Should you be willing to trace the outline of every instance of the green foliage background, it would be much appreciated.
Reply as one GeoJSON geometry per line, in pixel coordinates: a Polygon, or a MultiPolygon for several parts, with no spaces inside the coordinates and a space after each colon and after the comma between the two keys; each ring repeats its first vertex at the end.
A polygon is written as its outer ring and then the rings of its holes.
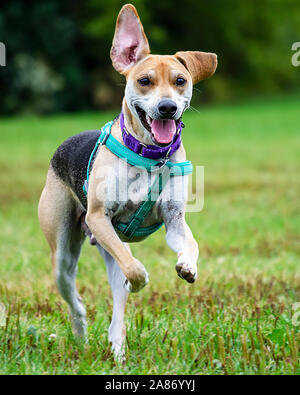
{"type": "MultiPolygon", "coordinates": [[[[119,106],[123,91],[124,80],[111,67],[109,55],[116,17],[124,1],[116,0],[63,0],[15,0],[2,2],[0,12],[0,41],[6,44],[7,52],[7,66],[0,69],[0,113],[72,111],[96,108],[110,108],[119,106]]],[[[218,53],[219,65],[216,75],[207,83],[200,83],[200,91],[194,94],[194,105],[204,101],[225,102],[249,96],[268,96],[296,89],[300,81],[300,72],[291,63],[291,47],[293,42],[300,41],[300,8],[298,0],[247,0],[243,1],[227,0],[185,0],[181,2],[152,0],[134,0],[134,4],[140,15],[153,53],[171,54],[179,50],[202,50],[218,53]]]]}

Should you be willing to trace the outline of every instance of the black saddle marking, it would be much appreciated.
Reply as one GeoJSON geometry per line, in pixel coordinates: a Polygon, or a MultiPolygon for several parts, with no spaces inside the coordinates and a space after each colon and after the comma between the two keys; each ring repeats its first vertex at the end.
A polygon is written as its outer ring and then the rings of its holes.
{"type": "Polygon", "coordinates": [[[98,139],[100,134],[100,130],[89,130],[91,131],[86,131],[69,138],[60,145],[54,154],[51,161],[51,165],[56,175],[66,183],[75,193],[85,208],[87,207],[87,200],[82,188],[84,182],[86,178],[87,167],[90,156],[98,139]]]}

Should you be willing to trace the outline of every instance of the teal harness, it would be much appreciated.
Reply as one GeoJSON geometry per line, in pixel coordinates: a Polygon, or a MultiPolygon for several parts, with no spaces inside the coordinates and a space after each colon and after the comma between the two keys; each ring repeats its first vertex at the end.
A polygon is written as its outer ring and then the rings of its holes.
{"type": "Polygon", "coordinates": [[[131,165],[145,169],[150,173],[156,172],[157,174],[152,184],[148,190],[147,197],[140,205],[127,224],[119,222],[113,223],[114,228],[120,232],[130,240],[134,237],[145,237],[153,233],[161,227],[165,223],[161,222],[151,226],[143,227],[141,226],[155,204],[170,176],[184,176],[192,173],[192,165],[190,161],[175,163],[171,162],[167,156],[159,162],[152,159],[143,157],[126,147],[111,135],[111,128],[114,121],[110,121],[102,128],[101,133],[90,156],[87,168],[87,177],[83,187],[83,192],[87,195],[88,184],[89,180],[91,164],[99,146],[104,145],[114,154],[131,165]]]}

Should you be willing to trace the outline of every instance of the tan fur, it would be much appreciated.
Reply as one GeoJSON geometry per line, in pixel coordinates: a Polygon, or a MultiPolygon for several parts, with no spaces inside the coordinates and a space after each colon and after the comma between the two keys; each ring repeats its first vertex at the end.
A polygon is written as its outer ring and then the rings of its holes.
{"type": "Polygon", "coordinates": [[[208,53],[197,51],[182,51],[175,54],[176,58],[183,63],[191,75],[193,80],[193,84],[195,84],[202,80],[206,79],[213,75],[216,69],[217,65],[217,55],[213,53],[208,53]]]}
{"type": "Polygon", "coordinates": [[[165,55],[150,55],[130,69],[126,75],[127,79],[132,78],[135,82],[137,88],[143,93],[149,90],[153,90],[159,88],[163,94],[160,96],[168,96],[169,89],[175,89],[179,91],[183,91],[183,87],[175,85],[176,78],[183,77],[188,80],[190,80],[191,76],[187,69],[175,56],[165,55]],[[155,69],[155,78],[151,78],[151,87],[144,87],[138,84],[138,80],[149,75],[147,74],[155,69]],[[175,76],[171,74],[173,70],[176,70],[175,76]]]}
{"type": "Polygon", "coordinates": [[[62,232],[64,227],[64,219],[67,220],[68,213],[72,211],[75,212],[74,221],[74,225],[76,225],[83,211],[83,209],[71,190],[57,177],[51,167],[50,167],[47,175],[46,184],[42,192],[38,208],[38,214],[40,225],[50,246],[51,252],[51,261],[54,268],[56,259],[55,255],[58,247],[59,237],[60,232],[62,232]]]}
{"type": "MultiPolygon", "coordinates": [[[[186,68],[175,56],[163,55],[149,55],[128,70],[126,74],[127,83],[132,81],[137,91],[141,96],[144,94],[150,94],[154,97],[171,97],[174,91],[180,94],[184,93],[184,87],[176,86],[175,82],[178,77],[182,77],[192,84],[192,79],[190,74],[186,68]],[[137,80],[149,76],[151,80],[151,85],[146,87],[140,85],[137,80]]],[[[135,116],[131,112],[124,98],[123,102],[123,106],[125,117],[125,123],[128,131],[135,135],[141,142],[143,138],[143,132],[140,124],[135,116]]]]}

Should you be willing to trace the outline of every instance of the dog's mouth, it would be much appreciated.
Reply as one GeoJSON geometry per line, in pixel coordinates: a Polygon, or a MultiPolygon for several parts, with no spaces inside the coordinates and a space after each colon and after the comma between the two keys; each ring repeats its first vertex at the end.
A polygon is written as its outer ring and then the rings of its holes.
{"type": "Polygon", "coordinates": [[[170,119],[153,119],[142,109],[138,106],[135,106],[136,111],[143,126],[150,132],[153,142],[158,145],[162,146],[169,145],[172,141],[176,132],[179,123],[181,119],[180,117],[178,120],[170,119]]]}

